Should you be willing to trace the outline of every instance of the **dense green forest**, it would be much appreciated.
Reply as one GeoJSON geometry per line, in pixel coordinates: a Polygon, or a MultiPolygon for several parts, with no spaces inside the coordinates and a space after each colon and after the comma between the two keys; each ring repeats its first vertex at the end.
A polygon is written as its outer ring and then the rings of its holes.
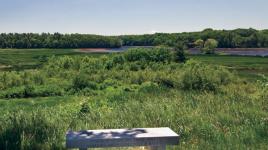
{"type": "Polygon", "coordinates": [[[214,39],[218,41],[218,48],[259,48],[268,47],[268,30],[256,30],[251,28],[249,29],[223,30],[206,29],[200,32],[195,32],[173,33],[170,34],[166,33],[161,33],[142,35],[133,35],[111,36],[103,36],[83,34],[64,34],[56,33],[52,34],[46,33],[39,34],[27,33],[17,34],[19,33],[10,33],[6,34],[4,33],[0,34],[0,48],[115,48],[123,46],[160,46],[158,45],[174,46],[174,44],[178,42],[182,42],[190,48],[196,47],[195,41],[202,39],[204,42],[208,39],[214,39]]]}
{"type": "Polygon", "coordinates": [[[52,34],[46,33],[39,34],[29,33],[21,33],[23,34],[13,33],[6,34],[2,33],[4,34],[0,34],[0,48],[114,48],[121,47],[122,43],[121,40],[115,37],[100,36],[96,35],[78,34],[64,34],[56,33],[52,34]]]}
{"type": "Polygon", "coordinates": [[[220,30],[206,29],[201,32],[195,32],[173,33],[170,34],[166,33],[158,33],[151,35],[136,35],[120,36],[123,41],[123,45],[134,46],[147,46],[164,45],[173,46],[175,42],[181,41],[185,43],[190,48],[197,46],[193,43],[198,40],[201,39],[205,41],[208,39],[216,39],[218,42],[218,47],[221,48],[259,48],[268,47],[268,30],[257,30],[253,29],[248,29],[225,30],[220,30]]]}

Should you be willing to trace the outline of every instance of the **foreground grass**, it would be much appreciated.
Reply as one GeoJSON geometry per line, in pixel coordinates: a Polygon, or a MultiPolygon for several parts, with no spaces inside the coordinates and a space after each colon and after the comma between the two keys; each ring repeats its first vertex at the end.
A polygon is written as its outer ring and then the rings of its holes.
{"type": "MultiPolygon", "coordinates": [[[[27,114],[30,118],[25,117],[26,123],[20,122],[20,126],[16,126],[16,121],[22,120],[9,120],[1,125],[10,129],[0,133],[0,137],[7,136],[12,139],[19,138],[15,136],[21,135],[23,125],[30,128],[24,134],[24,138],[20,144],[31,149],[46,149],[45,144],[49,150],[50,148],[60,149],[64,149],[64,140],[65,132],[69,129],[75,130],[88,129],[121,128],[144,127],[169,127],[179,133],[181,137],[180,145],[177,147],[170,147],[170,149],[262,149],[266,149],[268,140],[268,118],[267,100],[260,98],[261,93],[248,88],[248,84],[240,87],[241,92],[237,93],[235,88],[239,88],[237,85],[230,85],[224,93],[191,92],[158,88],[143,92],[129,92],[115,91],[104,95],[89,97],[77,97],[72,103],[68,103],[61,105],[56,105],[53,107],[45,107],[41,104],[32,106],[33,111],[21,111],[5,115],[16,115],[15,119],[27,114]],[[36,142],[33,138],[37,138],[41,135],[35,135],[39,132],[38,125],[40,130],[47,129],[48,131],[42,134],[42,140],[36,142]],[[18,134],[8,134],[10,130],[18,134]],[[42,121],[38,121],[39,117],[42,121]]],[[[20,101],[14,100],[13,104],[17,103],[20,104],[20,101]]],[[[14,144],[12,148],[16,148],[16,144],[14,144]]],[[[70,99],[66,97],[67,102],[70,99]]],[[[56,98],[50,98],[55,100],[56,98]]]]}

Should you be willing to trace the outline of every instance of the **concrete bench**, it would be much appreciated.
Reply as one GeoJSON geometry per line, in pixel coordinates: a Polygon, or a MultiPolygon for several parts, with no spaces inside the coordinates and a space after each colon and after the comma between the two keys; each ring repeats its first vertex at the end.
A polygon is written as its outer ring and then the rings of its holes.
{"type": "Polygon", "coordinates": [[[135,128],[133,129],[117,129],[95,130],[89,130],[76,132],[68,131],[66,135],[66,148],[70,149],[77,148],[81,150],[85,150],[89,148],[97,148],[118,147],[129,147],[144,146],[148,146],[152,148],[150,149],[157,150],[165,150],[167,145],[177,145],[179,142],[179,136],[169,128],[135,128]]]}

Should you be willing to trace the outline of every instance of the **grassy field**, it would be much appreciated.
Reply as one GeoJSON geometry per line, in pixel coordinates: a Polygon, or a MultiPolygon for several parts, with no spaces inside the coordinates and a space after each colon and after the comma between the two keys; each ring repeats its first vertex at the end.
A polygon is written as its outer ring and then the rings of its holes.
{"type": "Polygon", "coordinates": [[[97,54],[81,53],[72,49],[0,49],[0,70],[18,70],[31,69],[40,67],[43,63],[47,61],[47,57],[48,58],[52,56],[64,56],[69,55],[67,56],[82,55],[90,55],[95,56],[99,54],[97,54]]]}
{"type": "Polygon", "coordinates": [[[14,67],[10,70],[20,70],[16,73],[0,71],[1,78],[0,83],[0,114],[0,149],[64,149],[64,137],[67,130],[144,127],[169,127],[181,135],[180,145],[176,147],[168,147],[168,150],[187,149],[266,149],[268,141],[268,97],[267,90],[268,79],[262,83],[256,82],[259,73],[267,74],[268,58],[256,57],[222,56],[188,56],[194,60],[183,64],[174,62],[170,59],[172,54],[162,50],[151,53],[136,51],[119,54],[90,54],[78,53],[71,50],[40,50],[40,54],[37,50],[24,50],[20,53],[13,51],[1,50],[0,54],[2,64],[14,66],[19,62],[23,68],[14,67]],[[40,59],[40,55],[45,57],[54,55],[61,56],[67,54],[67,57],[58,57],[52,60],[40,59]],[[26,70],[38,67],[38,70],[26,70]],[[23,65],[31,62],[31,65],[23,65]],[[236,71],[232,73],[227,70],[236,71]]]}
{"type": "Polygon", "coordinates": [[[253,81],[256,81],[256,79],[260,79],[260,74],[268,75],[268,57],[264,57],[244,56],[236,56],[216,55],[209,56],[205,55],[191,55],[190,58],[200,61],[210,64],[214,64],[226,66],[231,70],[233,70],[237,72],[239,76],[244,77],[253,81]]]}

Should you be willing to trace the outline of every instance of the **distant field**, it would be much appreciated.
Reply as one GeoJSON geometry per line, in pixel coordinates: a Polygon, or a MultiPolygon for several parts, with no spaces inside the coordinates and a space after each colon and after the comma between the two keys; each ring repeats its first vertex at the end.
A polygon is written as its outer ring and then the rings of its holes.
{"type": "Polygon", "coordinates": [[[206,55],[191,55],[190,58],[204,62],[211,64],[215,64],[220,65],[227,66],[228,68],[237,72],[239,76],[248,78],[253,80],[254,79],[258,79],[260,74],[268,75],[268,57],[264,57],[244,56],[234,56],[214,55],[210,55],[212,56],[206,55]]]}
{"type": "MultiPolygon", "coordinates": [[[[216,51],[218,53],[229,55],[246,56],[268,56],[268,48],[217,48],[216,51]]],[[[198,49],[194,48],[187,51],[191,54],[199,54],[202,52],[198,49]]]]}
{"type": "MultiPolygon", "coordinates": [[[[89,55],[87,54],[83,54],[72,49],[0,49],[0,70],[17,70],[32,69],[40,66],[44,62],[46,62],[48,57],[54,56],[73,55],[89,55]]],[[[97,54],[89,54],[92,55],[99,55],[97,54]]]]}

